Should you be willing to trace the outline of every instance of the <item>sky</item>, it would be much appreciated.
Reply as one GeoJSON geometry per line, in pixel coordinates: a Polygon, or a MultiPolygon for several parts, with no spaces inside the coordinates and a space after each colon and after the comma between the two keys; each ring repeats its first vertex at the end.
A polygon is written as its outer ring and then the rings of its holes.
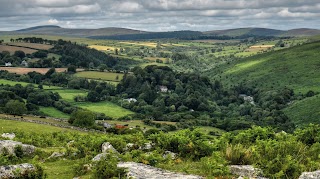
{"type": "Polygon", "coordinates": [[[258,27],[278,29],[284,30],[298,28],[311,28],[320,29],[320,0],[0,0],[0,31],[18,30],[19,29],[42,25],[57,25],[66,28],[93,28],[118,27],[129,28],[148,31],[164,31],[187,30],[203,31],[247,27],[258,27]]]}

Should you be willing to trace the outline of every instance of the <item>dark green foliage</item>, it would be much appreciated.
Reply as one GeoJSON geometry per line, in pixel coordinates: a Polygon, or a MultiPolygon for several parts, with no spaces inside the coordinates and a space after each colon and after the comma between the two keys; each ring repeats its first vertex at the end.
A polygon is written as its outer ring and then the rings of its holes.
{"type": "Polygon", "coordinates": [[[21,115],[26,113],[27,111],[27,109],[25,103],[21,102],[17,100],[10,100],[5,106],[5,111],[10,114],[17,115],[21,115]]]}
{"type": "Polygon", "coordinates": [[[76,126],[83,127],[91,127],[95,124],[95,120],[96,116],[93,112],[84,110],[77,110],[72,113],[68,122],[76,126]]]}
{"type": "Polygon", "coordinates": [[[94,177],[98,179],[113,178],[125,178],[125,176],[126,172],[124,168],[117,168],[117,165],[118,161],[117,157],[112,155],[113,154],[107,154],[103,159],[96,164],[94,172],[94,177]]]}

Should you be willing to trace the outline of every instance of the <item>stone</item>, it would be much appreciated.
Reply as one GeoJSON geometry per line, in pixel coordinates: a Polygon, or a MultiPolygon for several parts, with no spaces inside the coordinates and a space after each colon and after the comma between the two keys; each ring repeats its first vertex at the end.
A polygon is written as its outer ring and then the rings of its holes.
{"type": "Polygon", "coordinates": [[[177,159],[176,158],[177,154],[170,151],[165,151],[164,155],[163,153],[163,158],[177,159]]]}
{"type": "Polygon", "coordinates": [[[179,173],[172,172],[165,170],[146,165],[140,163],[130,162],[122,162],[118,163],[117,167],[122,168],[127,168],[128,172],[127,174],[127,178],[144,179],[163,179],[167,178],[174,179],[201,179],[204,177],[193,175],[187,175],[179,173]]]}
{"type": "Polygon", "coordinates": [[[73,143],[74,145],[74,140],[71,140],[73,141],[69,141],[67,144],[68,149],[69,148],[72,147],[73,143]]]}
{"type": "Polygon", "coordinates": [[[143,145],[142,150],[148,150],[152,149],[152,143],[150,142],[146,143],[144,143],[144,147],[143,145]]]}
{"type": "Polygon", "coordinates": [[[66,154],[65,153],[53,152],[51,156],[47,158],[49,159],[54,158],[62,157],[66,154]]]}
{"type": "Polygon", "coordinates": [[[97,155],[91,160],[95,162],[99,161],[107,155],[107,153],[101,153],[97,155]]]}
{"type": "Polygon", "coordinates": [[[23,175],[27,173],[28,172],[32,172],[36,171],[36,169],[32,164],[24,163],[25,164],[12,165],[4,166],[0,166],[0,178],[14,178],[19,177],[16,175],[23,175]],[[18,173],[16,172],[19,171],[18,173]]]}
{"type": "Polygon", "coordinates": [[[318,171],[310,172],[304,172],[300,175],[299,179],[319,179],[320,177],[320,170],[316,170],[318,171]]]}
{"type": "Polygon", "coordinates": [[[32,145],[23,144],[20,142],[9,140],[0,140],[0,154],[6,151],[8,154],[13,155],[15,154],[15,147],[20,146],[22,147],[22,150],[25,155],[29,155],[35,152],[36,147],[32,145]]]}
{"type": "Polygon", "coordinates": [[[1,136],[1,137],[6,138],[11,140],[15,138],[15,134],[13,133],[3,133],[1,136]]]}
{"type": "Polygon", "coordinates": [[[118,151],[108,142],[104,142],[102,145],[102,153],[106,153],[111,151],[112,152],[118,153],[118,151]]]}
{"type": "Polygon", "coordinates": [[[139,148],[136,144],[130,143],[128,143],[124,149],[124,151],[127,151],[139,148]]]}
{"type": "Polygon", "coordinates": [[[230,167],[229,165],[230,171],[231,173],[235,175],[238,175],[242,177],[253,178],[257,178],[262,175],[262,174],[261,170],[257,169],[250,165],[231,165],[230,167]]]}

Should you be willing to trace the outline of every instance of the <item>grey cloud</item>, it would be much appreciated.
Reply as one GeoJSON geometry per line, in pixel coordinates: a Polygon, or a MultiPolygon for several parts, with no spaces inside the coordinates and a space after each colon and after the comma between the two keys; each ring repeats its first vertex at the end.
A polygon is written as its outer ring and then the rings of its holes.
{"type": "Polygon", "coordinates": [[[319,28],[320,7],[320,3],[313,0],[253,0],[27,0],[0,0],[0,30],[7,30],[23,28],[37,25],[56,24],[64,27],[79,28],[123,27],[145,30],[157,31],[178,30],[207,30],[246,27],[263,27],[283,29],[302,27],[319,28]]]}

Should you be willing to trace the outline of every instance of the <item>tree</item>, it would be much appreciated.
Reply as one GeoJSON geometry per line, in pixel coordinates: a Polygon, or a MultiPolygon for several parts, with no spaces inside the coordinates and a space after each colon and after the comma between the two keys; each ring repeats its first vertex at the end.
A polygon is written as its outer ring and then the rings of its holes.
{"type": "Polygon", "coordinates": [[[92,127],[95,123],[96,116],[93,112],[85,110],[77,110],[72,113],[68,122],[76,126],[85,127],[92,127]]]}
{"type": "Polygon", "coordinates": [[[10,100],[5,106],[5,111],[10,114],[17,115],[21,115],[26,113],[27,111],[26,105],[24,103],[17,100],[10,100]]]}
{"type": "Polygon", "coordinates": [[[72,65],[71,65],[69,67],[68,65],[67,72],[70,73],[76,73],[76,66],[72,65]]]}
{"type": "Polygon", "coordinates": [[[14,56],[18,57],[22,59],[26,56],[24,52],[19,50],[17,51],[15,51],[14,56]]]}

